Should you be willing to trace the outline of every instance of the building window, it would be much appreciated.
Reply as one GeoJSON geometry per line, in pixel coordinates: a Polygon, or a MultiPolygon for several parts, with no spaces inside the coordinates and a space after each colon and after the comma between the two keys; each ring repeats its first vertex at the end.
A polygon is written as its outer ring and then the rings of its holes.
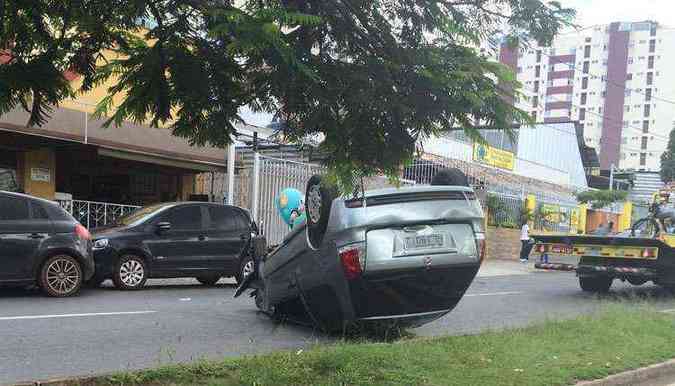
{"type": "Polygon", "coordinates": [[[585,108],[581,108],[579,111],[579,119],[580,121],[584,121],[585,120],[586,110],[585,108]]]}
{"type": "Polygon", "coordinates": [[[588,74],[590,70],[590,62],[586,61],[583,65],[583,72],[584,74],[588,74]]]}
{"type": "Polygon", "coordinates": [[[629,121],[623,121],[622,123],[622,127],[624,128],[628,128],[629,126],[629,121]]]}
{"type": "Polygon", "coordinates": [[[649,117],[650,115],[651,110],[651,106],[647,104],[647,105],[644,106],[644,117],[649,117]]]}
{"type": "Polygon", "coordinates": [[[654,26],[650,31],[650,36],[652,37],[656,36],[657,29],[654,26]]]}
{"type": "Polygon", "coordinates": [[[630,112],[630,105],[625,105],[624,107],[624,111],[626,112],[630,112]]]}
{"type": "Polygon", "coordinates": [[[532,99],[532,104],[534,108],[537,108],[539,105],[539,98],[538,96],[534,96],[532,99]]]}
{"type": "Polygon", "coordinates": [[[654,68],[655,58],[654,56],[650,56],[648,60],[648,69],[652,69],[654,68]]]}
{"type": "Polygon", "coordinates": [[[539,92],[540,86],[540,80],[539,82],[538,80],[534,82],[534,92],[537,93],[539,92]]]}
{"type": "Polygon", "coordinates": [[[592,41],[591,37],[587,37],[586,39],[585,37],[585,42],[588,43],[590,43],[592,41]]]}
{"type": "Polygon", "coordinates": [[[648,137],[642,137],[641,142],[641,149],[646,151],[648,142],[648,137]]]}
{"type": "Polygon", "coordinates": [[[626,80],[631,80],[633,79],[633,75],[632,73],[628,73],[626,76],[626,80]]]}
{"type": "Polygon", "coordinates": [[[640,166],[645,166],[646,164],[646,153],[641,153],[640,156],[640,166]]]}
{"type": "Polygon", "coordinates": [[[648,133],[649,131],[649,123],[651,123],[647,120],[643,121],[643,133],[648,133]]]}
{"type": "Polygon", "coordinates": [[[655,52],[656,44],[656,40],[650,40],[649,51],[650,53],[654,53],[655,52]]]}
{"type": "Polygon", "coordinates": [[[589,79],[588,77],[584,77],[582,80],[582,89],[584,89],[584,90],[588,88],[589,79]]]}
{"type": "Polygon", "coordinates": [[[645,90],[645,101],[651,101],[652,97],[652,89],[650,88],[645,90]]]}
{"type": "Polygon", "coordinates": [[[537,54],[536,59],[537,63],[541,62],[542,56],[542,51],[540,50],[538,50],[536,56],[537,54]]]}
{"type": "Polygon", "coordinates": [[[628,60],[628,64],[633,64],[633,57],[629,57],[628,60]]]}
{"type": "Polygon", "coordinates": [[[584,49],[584,58],[590,58],[591,51],[591,47],[590,45],[586,45],[584,49]]]}
{"type": "Polygon", "coordinates": [[[654,74],[652,72],[648,72],[650,73],[647,73],[647,85],[651,85],[653,84],[653,80],[654,74]]]}
{"type": "Polygon", "coordinates": [[[580,100],[581,105],[585,105],[587,102],[587,93],[581,93],[581,102],[580,100]]]}
{"type": "Polygon", "coordinates": [[[541,73],[541,66],[539,65],[538,64],[535,68],[535,77],[538,78],[540,77],[541,73]]]}
{"type": "Polygon", "coordinates": [[[537,111],[532,111],[531,114],[532,119],[535,121],[537,120],[537,111]]]}

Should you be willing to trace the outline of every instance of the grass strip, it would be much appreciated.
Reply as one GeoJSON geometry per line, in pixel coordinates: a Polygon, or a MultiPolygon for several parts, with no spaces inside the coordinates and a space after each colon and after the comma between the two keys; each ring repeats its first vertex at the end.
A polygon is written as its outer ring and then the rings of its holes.
{"type": "Polygon", "coordinates": [[[305,351],[276,353],[232,359],[216,362],[204,361],[193,364],[172,366],[138,372],[120,374],[96,380],[93,385],[214,385],[388,385],[568,385],[580,380],[597,379],[612,374],[660,362],[675,357],[675,320],[672,315],[659,313],[647,306],[635,308],[622,305],[611,305],[598,314],[565,321],[551,321],[525,328],[467,336],[456,336],[428,339],[406,339],[392,343],[358,343],[348,342],[318,347],[305,351]]]}

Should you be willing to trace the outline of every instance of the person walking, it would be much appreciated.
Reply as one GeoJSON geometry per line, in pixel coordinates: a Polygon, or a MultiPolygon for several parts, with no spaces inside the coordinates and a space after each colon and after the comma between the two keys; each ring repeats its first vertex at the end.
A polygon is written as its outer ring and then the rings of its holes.
{"type": "Polygon", "coordinates": [[[529,260],[530,249],[530,245],[529,226],[527,222],[528,221],[524,221],[521,227],[521,231],[520,238],[521,244],[520,261],[524,263],[529,260]]]}

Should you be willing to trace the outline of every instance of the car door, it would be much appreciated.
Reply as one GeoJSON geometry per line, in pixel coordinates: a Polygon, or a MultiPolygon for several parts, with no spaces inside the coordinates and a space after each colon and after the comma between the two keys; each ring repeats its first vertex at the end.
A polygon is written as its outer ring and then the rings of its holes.
{"type": "Polygon", "coordinates": [[[15,281],[32,279],[33,262],[37,257],[42,241],[51,233],[51,224],[45,211],[37,202],[31,205],[31,200],[25,197],[0,194],[0,281],[15,281]],[[35,206],[32,211],[35,218],[31,218],[31,206],[35,206]]]}
{"type": "Polygon", "coordinates": [[[250,230],[242,219],[239,211],[233,208],[219,205],[209,205],[207,210],[208,216],[208,223],[205,242],[208,256],[206,263],[211,270],[223,273],[227,275],[232,275],[238,272],[239,266],[239,259],[245,246],[246,246],[250,237],[250,230]]]}
{"type": "Polygon", "coordinates": [[[197,204],[189,204],[187,205],[180,205],[169,210],[153,221],[154,226],[161,222],[167,222],[171,224],[171,229],[166,231],[155,231],[150,239],[146,243],[153,256],[153,271],[163,274],[191,276],[195,271],[204,270],[203,263],[206,255],[204,242],[206,237],[204,231],[205,226],[201,206],[197,204]]]}

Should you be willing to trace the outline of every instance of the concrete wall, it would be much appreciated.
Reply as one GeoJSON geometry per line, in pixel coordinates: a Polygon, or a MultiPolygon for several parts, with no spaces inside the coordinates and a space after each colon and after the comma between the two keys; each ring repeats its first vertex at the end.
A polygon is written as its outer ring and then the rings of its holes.
{"type": "Polygon", "coordinates": [[[39,149],[41,150],[30,151],[23,153],[22,174],[22,180],[24,184],[24,189],[27,194],[51,200],[55,197],[55,155],[53,150],[49,149],[39,149]]]}
{"type": "Polygon", "coordinates": [[[520,230],[518,229],[488,227],[487,232],[487,255],[486,259],[491,260],[497,259],[510,260],[516,260],[519,258],[521,245],[520,238],[520,230]]]}

